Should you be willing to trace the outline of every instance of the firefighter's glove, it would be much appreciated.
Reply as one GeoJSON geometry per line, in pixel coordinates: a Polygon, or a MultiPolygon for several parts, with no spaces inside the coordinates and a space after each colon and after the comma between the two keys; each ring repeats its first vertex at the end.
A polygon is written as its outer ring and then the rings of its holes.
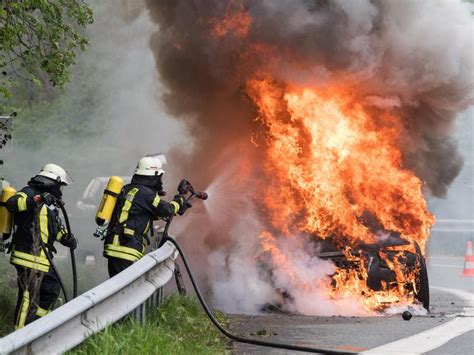
{"type": "Polygon", "coordinates": [[[61,244],[73,250],[77,248],[77,241],[76,237],[72,234],[68,234],[70,235],[65,235],[60,241],[61,244]]]}
{"type": "Polygon", "coordinates": [[[54,198],[50,193],[46,192],[40,195],[41,197],[41,201],[48,206],[50,206],[54,204],[54,198]]]}
{"type": "Polygon", "coordinates": [[[180,207],[178,213],[179,215],[183,215],[186,211],[189,208],[193,206],[188,202],[186,202],[186,196],[183,194],[177,194],[179,195],[175,195],[173,201],[177,202],[178,203],[180,207]]]}

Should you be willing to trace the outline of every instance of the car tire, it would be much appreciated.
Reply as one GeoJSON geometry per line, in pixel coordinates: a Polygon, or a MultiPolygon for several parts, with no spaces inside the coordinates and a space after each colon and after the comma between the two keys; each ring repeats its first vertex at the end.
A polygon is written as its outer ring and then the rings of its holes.
{"type": "Polygon", "coordinates": [[[425,259],[421,252],[420,247],[416,244],[417,257],[419,264],[419,269],[416,282],[417,289],[415,292],[415,297],[423,306],[429,312],[430,299],[430,295],[428,274],[425,259]]]}

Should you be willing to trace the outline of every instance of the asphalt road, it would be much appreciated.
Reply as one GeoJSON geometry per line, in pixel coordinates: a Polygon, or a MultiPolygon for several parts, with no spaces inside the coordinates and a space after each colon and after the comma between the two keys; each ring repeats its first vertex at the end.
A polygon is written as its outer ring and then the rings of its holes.
{"type": "MultiPolygon", "coordinates": [[[[474,354],[474,277],[461,277],[464,259],[460,257],[445,257],[433,256],[428,258],[428,264],[431,289],[431,312],[425,316],[415,316],[409,321],[404,321],[400,315],[377,317],[321,317],[279,314],[265,314],[253,316],[245,315],[231,315],[231,330],[236,333],[262,340],[300,345],[340,351],[374,354],[416,354],[420,353],[437,354],[474,354]]],[[[235,354],[280,354],[297,353],[287,351],[249,345],[234,342],[233,349],[235,354]]]]}

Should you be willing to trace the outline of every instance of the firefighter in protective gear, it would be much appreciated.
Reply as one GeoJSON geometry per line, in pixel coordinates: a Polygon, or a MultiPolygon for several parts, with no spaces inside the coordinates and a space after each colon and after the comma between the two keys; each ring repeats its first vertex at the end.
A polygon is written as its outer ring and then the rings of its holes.
{"type": "Polygon", "coordinates": [[[186,210],[185,197],[177,194],[171,202],[164,201],[161,197],[165,195],[163,188],[162,178],[164,173],[163,166],[165,162],[164,156],[158,157],[145,157],[140,159],[130,184],[124,186],[118,198],[105,240],[104,247],[104,255],[108,260],[108,270],[111,278],[125,269],[144,256],[144,252],[148,241],[148,235],[152,228],[153,221],[161,217],[167,217],[178,213],[182,214],[186,210]]]}
{"type": "Polygon", "coordinates": [[[66,171],[58,165],[48,163],[37,175],[30,179],[27,186],[18,192],[7,201],[7,207],[14,215],[14,230],[10,250],[11,254],[10,263],[17,268],[18,296],[15,314],[15,327],[19,328],[49,313],[58,297],[60,292],[60,286],[56,275],[52,269],[46,254],[45,249],[51,259],[56,251],[53,245],[56,240],[70,248],[75,248],[77,244],[75,237],[68,234],[62,223],[54,203],[62,197],[62,187],[71,184],[72,180],[66,171]]]}

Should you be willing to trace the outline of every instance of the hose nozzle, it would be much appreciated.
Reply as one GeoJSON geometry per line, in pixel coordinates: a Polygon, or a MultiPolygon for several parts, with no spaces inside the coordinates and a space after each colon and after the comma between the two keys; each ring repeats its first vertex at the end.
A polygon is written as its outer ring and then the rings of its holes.
{"type": "Polygon", "coordinates": [[[207,200],[208,196],[209,195],[205,192],[198,192],[197,194],[196,192],[196,197],[203,200],[207,200]]]}

